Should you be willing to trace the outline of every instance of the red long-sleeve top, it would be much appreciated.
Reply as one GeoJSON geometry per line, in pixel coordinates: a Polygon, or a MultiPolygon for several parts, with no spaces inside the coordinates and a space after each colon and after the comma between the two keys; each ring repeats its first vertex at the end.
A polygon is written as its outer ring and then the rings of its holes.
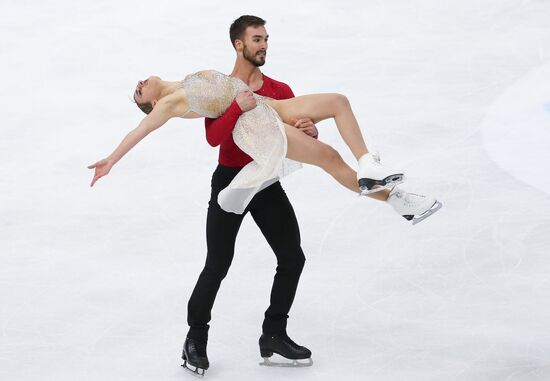
{"type": "MultiPolygon", "coordinates": [[[[205,118],[206,138],[209,144],[214,147],[220,145],[219,156],[219,163],[224,166],[233,167],[243,167],[247,164],[252,161],[252,158],[242,151],[235,143],[232,136],[232,132],[239,116],[243,113],[235,99],[228,109],[221,116],[216,119],[205,118]]],[[[274,99],[287,99],[295,97],[292,91],[287,84],[272,79],[263,74],[263,86],[254,93],[274,99]]]]}

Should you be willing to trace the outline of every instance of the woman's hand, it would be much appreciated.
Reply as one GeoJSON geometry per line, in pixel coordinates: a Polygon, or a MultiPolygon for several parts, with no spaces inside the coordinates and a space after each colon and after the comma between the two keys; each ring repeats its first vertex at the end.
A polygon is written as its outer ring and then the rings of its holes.
{"type": "Polygon", "coordinates": [[[110,171],[114,164],[113,160],[107,159],[103,159],[93,164],[88,166],[87,168],[91,169],[95,169],[95,173],[92,181],[89,187],[93,187],[96,181],[102,177],[107,175],[110,171]]]}
{"type": "Polygon", "coordinates": [[[171,118],[183,114],[188,107],[185,99],[185,95],[179,92],[175,92],[166,96],[156,103],[152,110],[139,124],[135,129],[129,132],[119,145],[108,157],[88,166],[89,169],[95,169],[95,173],[92,181],[89,187],[93,187],[97,180],[109,173],[112,167],[134,147],[138,143],[150,133],[161,127],[171,118]]]}

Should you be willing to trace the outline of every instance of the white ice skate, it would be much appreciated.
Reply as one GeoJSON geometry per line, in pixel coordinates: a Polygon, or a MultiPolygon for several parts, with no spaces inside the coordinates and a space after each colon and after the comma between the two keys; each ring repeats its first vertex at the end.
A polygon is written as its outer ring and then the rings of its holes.
{"type": "Polygon", "coordinates": [[[430,216],[442,207],[442,203],[436,200],[434,197],[410,193],[395,187],[390,193],[387,202],[401,215],[406,219],[412,222],[413,225],[422,221],[430,216]]]}
{"type": "Polygon", "coordinates": [[[380,162],[380,158],[378,154],[367,153],[359,158],[359,168],[357,173],[357,177],[360,189],[361,190],[360,195],[367,195],[367,194],[380,191],[386,188],[390,188],[403,182],[405,178],[403,173],[384,167],[380,162]]]}

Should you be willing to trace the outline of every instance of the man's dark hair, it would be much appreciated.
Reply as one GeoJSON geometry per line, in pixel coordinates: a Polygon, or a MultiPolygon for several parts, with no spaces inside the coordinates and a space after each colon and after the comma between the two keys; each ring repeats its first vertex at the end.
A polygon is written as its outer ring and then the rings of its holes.
{"type": "Polygon", "coordinates": [[[266,21],[259,17],[250,15],[243,15],[236,19],[231,25],[229,31],[231,42],[234,48],[236,39],[242,40],[245,32],[248,27],[251,26],[257,27],[258,26],[265,26],[266,21]]]}

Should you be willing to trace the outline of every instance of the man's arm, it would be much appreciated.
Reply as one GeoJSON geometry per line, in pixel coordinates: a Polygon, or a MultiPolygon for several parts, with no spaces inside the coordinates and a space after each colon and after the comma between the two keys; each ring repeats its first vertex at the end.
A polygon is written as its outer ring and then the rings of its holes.
{"type": "Polygon", "coordinates": [[[208,143],[213,147],[218,146],[231,135],[233,129],[238,119],[242,112],[237,102],[234,100],[230,107],[219,117],[215,119],[205,118],[206,138],[208,143]]]}
{"type": "Polygon", "coordinates": [[[205,118],[206,138],[209,144],[214,147],[219,145],[230,136],[237,121],[241,114],[256,107],[256,101],[251,92],[249,91],[240,91],[237,95],[235,99],[227,110],[219,117],[217,119],[205,118]]]}

